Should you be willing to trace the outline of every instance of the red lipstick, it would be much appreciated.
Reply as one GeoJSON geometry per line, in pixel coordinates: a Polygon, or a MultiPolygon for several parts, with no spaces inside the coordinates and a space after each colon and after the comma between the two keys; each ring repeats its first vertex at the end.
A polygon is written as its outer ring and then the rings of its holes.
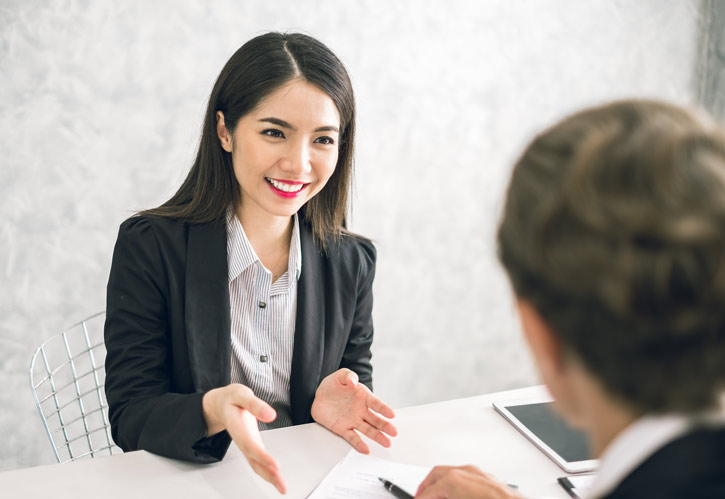
{"type": "Polygon", "coordinates": [[[265,178],[271,190],[276,194],[281,197],[288,199],[298,197],[304,191],[308,184],[302,182],[298,182],[280,179],[265,178]],[[278,188],[274,184],[280,185],[289,186],[293,188],[298,186],[302,186],[298,190],[294,191],[289,191],[278,188]]]}

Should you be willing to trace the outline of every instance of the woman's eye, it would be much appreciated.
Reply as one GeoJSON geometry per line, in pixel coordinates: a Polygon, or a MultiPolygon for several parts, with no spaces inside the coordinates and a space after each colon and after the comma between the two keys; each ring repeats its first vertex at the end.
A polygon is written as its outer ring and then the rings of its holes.
{"type": "Polygon", "coordinates": [[[335,144],[335,142],[331,137],[325,136],[324,137],[320,137],[314,141],[317,143],[319,143],[327,145],[331,145],[335,144]]]}
{"type": "Polygon", "coordinates": [[[262,131],[262,134],[270,137],[277,138],[284,138],[284,135],[282,131],[277,129],[267,129],[262,131]]]}

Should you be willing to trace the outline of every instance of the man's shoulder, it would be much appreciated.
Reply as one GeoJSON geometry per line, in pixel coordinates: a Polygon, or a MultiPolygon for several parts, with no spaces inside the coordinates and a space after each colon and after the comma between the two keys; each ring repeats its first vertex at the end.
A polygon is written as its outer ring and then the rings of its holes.
{"type": "Polygon", "coordinates": [[[656,452],[625,478],[615,490],[606,497],[613,499],[622,499],[648,497],[655,497],[663,499],[688,497],[705,499],[725,497],[725,428],[703,428],[691,432],[667,444],[656,452]]]}

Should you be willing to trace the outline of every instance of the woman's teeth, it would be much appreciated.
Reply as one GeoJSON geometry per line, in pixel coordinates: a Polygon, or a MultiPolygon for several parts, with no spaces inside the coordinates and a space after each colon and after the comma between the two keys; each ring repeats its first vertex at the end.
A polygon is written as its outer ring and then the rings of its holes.
{"type": "Polygon", "coordinates": [[[286,192],[297,192],[303,188],[305,184],[290,184],[279,182],[275,180],[270,178],[266,178],[267,181],[277,189],[286,192]]]}

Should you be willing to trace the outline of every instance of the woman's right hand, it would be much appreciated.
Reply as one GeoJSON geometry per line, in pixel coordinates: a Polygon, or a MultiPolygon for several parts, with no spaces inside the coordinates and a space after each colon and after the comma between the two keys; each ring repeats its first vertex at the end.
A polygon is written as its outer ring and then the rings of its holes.
{"type": "Polygon", "coordinates": [[[211,390],[202,397],[203,414],[208,430],[209,437],[225,429],[244,455],[255,472],[276,487],[282,495],[286,492],[286,486],[279,471],[279,466],[275,459],[266,452],[258,428],[258,420],[267,423],[273,421],[276,417],[276,411],[264,401],[256,397],[250,388],[240,384],[232,384],[211,390]]]}

